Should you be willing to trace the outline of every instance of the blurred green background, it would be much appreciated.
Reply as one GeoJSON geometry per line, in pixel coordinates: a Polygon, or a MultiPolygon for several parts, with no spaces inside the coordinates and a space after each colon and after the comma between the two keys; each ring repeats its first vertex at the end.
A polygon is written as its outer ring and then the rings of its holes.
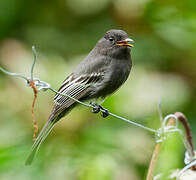
{"type": "MultiPolygon", "coordinates": [[[[104,106],[114,113],[143,124],[152,128],[160,128],[160,122],[157,107],[158,102],[161,101],[163,113],[164,115],[178,111],[185,113],[189,120],[194,134],[194,139],[196,143],[196,44],[196,0],[190,0],[105,0],[44,0],[40,1],[30,0],[0,0],[0,65],[12,72],[18,72],[29,76],[32,57],[31,45],[35,45],[38,53],[38,60],[35,70],[35,76],[50,83],[56,90],[65,78],[88,53],[103,34],[110,29],[124,29],[135,42],[135,46],[132,50],[133,67],[130,78],[121,89],[104,102],[104,106]]],[[[104,119],[99,115],[92,114],[89,109],[80,106],[59,122],[42,146],[32,166],[25,167],[24,162],[32,144],[32,136],[33,130],[31,112],[31,105],[33,97],[32,90],[26,86],[23,80],[7,76],[0,72],[0,180],[7,180],[47,180],[57,179],[62,180],[71,180],[75,179],[84,180],[139,180],[144,179],[147,172],[148,166],[155,143],[154,135],[144,130],[111,117],[104,119]]],[[[185,149],[179,137],[175,135],[174,140],[169,140],[160,156],[157,172],[167,173],[169,169],[182,168],[185,149]]],[[[39,92],[35,110],[38,123],[40,129],[47,119],[53,104],[53,92],[39,92]]]]}

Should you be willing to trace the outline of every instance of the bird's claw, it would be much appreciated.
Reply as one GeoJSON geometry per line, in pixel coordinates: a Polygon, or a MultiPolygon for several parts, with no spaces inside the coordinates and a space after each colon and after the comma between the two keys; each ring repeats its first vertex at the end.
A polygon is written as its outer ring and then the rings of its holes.
{"type": "Polygon", "coordinates": [[[102,109],[102,117],[105,118],[109,115],[109,111],[101,106],[100,104],[99,107],[101,111],[102,109]]]}
{"type": "Polygon", "coordinates": [[[100,112],[100,108],[99,105],[98,105],[94,103],[90,102],[90,105],[94,106],[92,107],[94,108],[90,111],[93,113],[99,113],[100,112]]]}
{"type": "Polygon", "coordinates": [[[109,114],[109,111],[101,106],[102,105],[98,105],[94,103],[90,102],[90,105],[94,106],[92,107],[94,108],[90,111],[93,113],[99,113],[101,110],[102,114],[102,117],[106,118],[109,114]]]}
{"type": "Polygon", "coordinates": [[[108,110],[104,110],[106,111],[102,112],[102,117],[105,118],[108,116],[109,116],[109,111],[108,110]]]}

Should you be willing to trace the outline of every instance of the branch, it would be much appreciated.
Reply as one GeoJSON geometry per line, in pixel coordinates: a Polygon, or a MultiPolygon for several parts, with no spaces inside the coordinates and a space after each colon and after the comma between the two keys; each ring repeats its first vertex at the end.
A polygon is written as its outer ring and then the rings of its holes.
{"type": "Polygon", "coordinates": [[[183,126],[184,127],[187,141],[186,145],[188,146],[187,149],[187,150],[191,150],[187,153],[189,153],[189,155],[194,157],[195,156],[194,147],[192,133],[190,126],[187,119],[184,114],[180,112],[176,112],[175,114],[176,116],[183,126]]]}

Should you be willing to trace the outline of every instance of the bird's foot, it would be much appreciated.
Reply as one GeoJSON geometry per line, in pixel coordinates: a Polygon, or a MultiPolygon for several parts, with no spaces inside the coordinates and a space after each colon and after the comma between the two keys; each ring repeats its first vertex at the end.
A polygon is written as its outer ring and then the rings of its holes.
{"type": "Polygon", "coordinates": [[[102,117],[105,118],[109,115],[109,111],[101,106],[100,104],[99,107],[101,111],[102,109],[102,117]]]}
{"type": "Polygon", "coordinates": [[[96,104],[92,102],[90,102],[90,105],[94,106],[92,107],[94,108],[90,111],[93,113],[99,113],[100,112],[100,108],[99,105],[96,104]]]}
{"type": "Polygon", "coordinates": [[[96,104],[92,102],[90,102],[90,105],[94,106],[93,107],[92,111],[90,112],[95,113],[99,113],[101,110],[102,114],[102,118],[103,116],[104,118],[108,116],[109,115],[109,111],[101,106],[101,105],[96,104]]]}

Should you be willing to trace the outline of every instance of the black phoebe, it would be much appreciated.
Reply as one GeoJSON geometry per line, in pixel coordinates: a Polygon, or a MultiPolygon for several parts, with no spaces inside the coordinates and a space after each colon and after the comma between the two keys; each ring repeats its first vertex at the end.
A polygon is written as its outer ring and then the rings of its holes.
{"type": "MultiPolygon", "coordinates": [[[[98,42],[85,59],[76,67],[75,71],[68,76],[63,83],[58,92],[63,94],[67,94],[81,101],[88,100],[94,98],[104,98],[109,95],[115,92],[127,79],[129,75],[132,65],[129,48],[133,46],[132,44],[133,40],[128,38],[127,33],[121,30],[109,30],[98,42]]],[[[32,147],[30,154],[27,159],[25,163],[30,165],[41,144],[45,139],[48,135],[56,123],[58,121],[70,111],[77,103],[70,99],[66,97],[57,94],[54,98],[55,104],[47,122],[36,139],[32,147]]]]}

